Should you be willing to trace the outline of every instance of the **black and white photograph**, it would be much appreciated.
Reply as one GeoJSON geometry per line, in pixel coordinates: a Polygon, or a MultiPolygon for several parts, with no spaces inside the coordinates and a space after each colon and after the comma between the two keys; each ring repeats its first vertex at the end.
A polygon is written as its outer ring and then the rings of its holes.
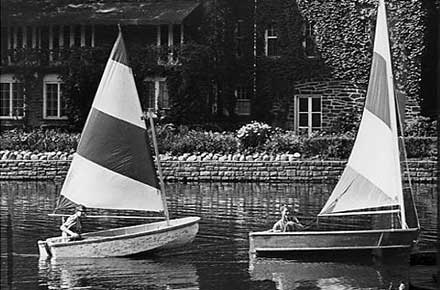
{"type": "Polygon", "coordinates": [[[1,22],[0,89],[0,289],[225,290],[347,290],[358,289],[415,290],[440,290],[440,0],[0,0],[1,22]]]}

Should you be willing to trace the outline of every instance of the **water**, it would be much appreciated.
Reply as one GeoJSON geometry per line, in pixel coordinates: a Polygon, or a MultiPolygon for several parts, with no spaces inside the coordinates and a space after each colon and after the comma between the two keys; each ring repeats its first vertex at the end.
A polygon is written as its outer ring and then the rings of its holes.
{"type": "MultiPolygon", "coordinates": [[[[248,253],[248,231],[268,229],[277,220],[279,206],[285,203],[293,204],[294,198],[298,198],[301,206],[301,221],[306,224],[312,222],[334,185],[321,184],[209,183],[167,184],[169,207],[172,217],[201,216],[199,234],[193,243],[184,249],[158,257],[88,259],[71,259],[39,262],[36,240],[59,234],[59,220],[48,216],[56,201],[61,184],[49,182],[0,182],[1,192],[1,289],[215,289],[388,289],[391,284],[395,290],[401,281],[408,283],[408,267],[404,259],[398,258],[379,262],[368,257],[343,256],[326,260],[265,258],[250,260],[248,253]]],[[[420,184],[415,187],[415,198],[422,228],[420,247],[427,249],[434,247],[436,235],[436,198],[434,184],[420,184]]],[[[106,219],[102,220],[86,220],[83,226],[87,231],[131,224],[139,221],[106,219]]],[[[338,219],[336,227],[361,228],[366,221],[358,218],[338,219]]]]}

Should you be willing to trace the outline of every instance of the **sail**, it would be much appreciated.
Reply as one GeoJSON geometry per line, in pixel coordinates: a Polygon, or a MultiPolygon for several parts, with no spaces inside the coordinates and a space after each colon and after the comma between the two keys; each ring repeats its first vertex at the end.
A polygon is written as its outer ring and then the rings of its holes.
{"type": "Polygon", "coordinates": [[[345,169],[340,179],[319,215],[330,215],[334,213],[347,213],[364,209],[371,209],[383,207],[402,206],[402,189],[399,154],[393,80],[385,7],[383,0],[380,0],[378,10],[373,55],[369,81],[364,109],[358,133],[350,156],[345,169]]]}
{"type": "Polygon", "coordinates": [[[120,32],[106,66],[85,125],[77,150],[74,156],[61,191],[61,195],[74,202],[91,208],[122,209],[157,211],[163,211],[163,205],[157,177],[149,145],[145,123],[142,118],[142,111],[131,68],[128,63],[128,58],[122,36],[120,32]]]}

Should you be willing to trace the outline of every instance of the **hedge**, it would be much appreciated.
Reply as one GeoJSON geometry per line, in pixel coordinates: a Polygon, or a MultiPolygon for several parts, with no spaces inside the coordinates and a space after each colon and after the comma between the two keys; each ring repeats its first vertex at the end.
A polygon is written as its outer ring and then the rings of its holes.
{"type": "MultiPolygon", "coordinates": [[[[160,153],[166,153],[177,156],[187,153],[218,153],[222,154],[229,153],[254,153],[254,152],[271,154],[290,153],[300,153],[302,158],[341,159],[345,159],[349,157],[354,140],[353,135],[315,136],[299,136],[290,131],[275,131],[259,144],[250,146],[243,146],[236,132],[217,132],[189,129],[183,126],[176,128],[170,124],[165,126],[158,126],[158,143],[160,153]]],[[[10,150],[40,152],[58,151],[71,153],[75,151],[78,144],[80,135],[75,133],[67,133],[54,130],[35,130],[28,132],[16,129],[0,133],[0,150],[10,150]]],[[[435,158],[437,152],[436,137],[407,137],[405,143],[408,158],[435,158]]]]}

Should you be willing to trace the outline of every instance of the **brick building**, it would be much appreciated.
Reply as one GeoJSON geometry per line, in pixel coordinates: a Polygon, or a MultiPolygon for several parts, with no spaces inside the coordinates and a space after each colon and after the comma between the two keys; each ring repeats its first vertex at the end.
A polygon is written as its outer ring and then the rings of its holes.
{"type": "MultiPolygon", "coordinates": [[[[0,114],[1,128],[23,125],[56,127],[68,125],[71,121],[67,117],[63,95],[65,83],[60,75],[63,56],[78,48],[109,48],[116,37],[118,24],[122,25],[127,47],[150,47],[155,67],[147,71],[137,83],[143,108],[157,110],[167,114],[174,110],[174,102],[186,102],[181,89],[176,89],[169,77],[181,68],[180,49],[187,43],[200,43],[214,51],[211,64],[212,70],[207,89],[199,93],[202,101],[185,109],[183,113],[197,115],[201,106],[210,120],[240,122],[259,119],[287,128],[307,132],[328,128],[344,111],[358,115],[364,99],[370,63],[376,6],[375,0],[337,2],[271,0],[199,0],[90,1],[86,0],[46,1],[38,2],[26,0],[2,0],[1,67],[1,91],[0,114]],[[30,63],[32,68],[32,85],[23,85],[23,68],[30,63]]],[[[423,29],[412,34],[412,42],[402,49],[406,35],[397,30],[405,21],[417,28],[423,18],[423,7],[418,4],[389,0],[390,30],[399,95],[406,105],[406,116],[410,118],[420,114],[420,84],[423,29]],[[416,14],[413,24],[400,13],[416,14]]],[[[89,92],[88,98],[92,99],[95,92],[89,92]]]]}

